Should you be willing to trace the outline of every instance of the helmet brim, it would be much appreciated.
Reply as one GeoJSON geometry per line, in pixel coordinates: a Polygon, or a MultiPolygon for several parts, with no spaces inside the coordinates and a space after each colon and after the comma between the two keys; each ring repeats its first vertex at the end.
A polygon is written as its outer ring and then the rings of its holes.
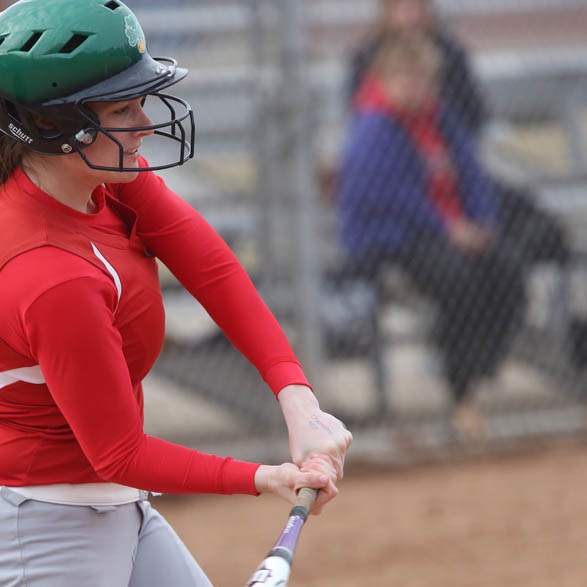
{"type": "Polygon", "coordinates": [[[187,69],[177,67],[177,63],[174,59],[162,57],[154,58],[146,53],[140,61],[122,72],[95,85],[65,97],[44,102],[39,106],[46,107],[62,106],[68,104],[79,104],[91,101],[119,101],[130,100],[163,90],[177,83],[185,78],[188,73],[187,69]]]}

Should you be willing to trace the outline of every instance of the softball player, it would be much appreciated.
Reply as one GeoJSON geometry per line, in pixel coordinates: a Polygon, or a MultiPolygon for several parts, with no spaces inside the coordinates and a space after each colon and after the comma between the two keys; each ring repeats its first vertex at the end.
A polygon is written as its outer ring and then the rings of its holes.
{"type": "Polygon", "coordinates": [[[188,74],[171,59],[150,57],[142,30],[134,14],[119,0],[22,0],[0,14],[0,374],[0,586],[59,587],[114,587],[209,586],[209,581],[167,523],[148,502],[148,492],[245,494],[274,493],[292,502],[296,488],[308,486],[322,489],[314,513],[335,496],[351,436],[339,420],[322,411],[282,330],[230,250],[202,217],[171,191],[152,171],[181,164],[193,156],[194,116],[187,102],[163,92],[188,74]],[[159,353],[164,333],[164,317],[155,256],[163,261],[187,289],[202,304],[241,352],[255,365],[279,401],[287,426],[293,463],[268,466],[205,454],[144,434],[142,381],[159,353]],[[141,142],[155,134],[177,148],[177,156],[152,168],[140,154],[141,142]],[[143,113],[143,102],[159,99],[169,119],[156,125],[143,113]]]}

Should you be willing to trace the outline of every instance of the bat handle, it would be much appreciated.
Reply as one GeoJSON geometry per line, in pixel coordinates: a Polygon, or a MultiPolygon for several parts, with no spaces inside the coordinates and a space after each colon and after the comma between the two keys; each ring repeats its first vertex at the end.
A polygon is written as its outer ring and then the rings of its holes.
{"type": "Polygon", "coordinates": [[[318,490],[310,488],[304,487],[299,490],[297,494],[297,498],[295,503],[295,507],[301,507],[305,509],[308,514],[318,494],[318,490]]]}
{"type": "Polygon", "coordinates": [[[287,525],[275,545],[253,575],[247,584],[247,587],[283,587],[287,586],[293,556],[301,530],[309,514],[311,508],[318,494],[318,490],[305,487],[298,491],[294,506],[290,512],[290,517],[287,525]]]}

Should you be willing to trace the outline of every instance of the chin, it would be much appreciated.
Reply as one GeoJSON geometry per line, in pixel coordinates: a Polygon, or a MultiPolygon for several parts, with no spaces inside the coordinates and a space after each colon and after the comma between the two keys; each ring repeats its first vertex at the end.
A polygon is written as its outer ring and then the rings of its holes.
{"type": "Polygon", "coordinates": [[[124,172],[105,172],[102,179],[102,183],[120,184],[121,183],[129,183],[135,180],[138,176],[140,172],[130,171],[126,171],[124,172]]]}
{"type": "Polygon", "coordinates": [[[114,174],[117,178],[117,183],[129,183],[133,181],[138,177],[139,173],[140,172],[132,171],[133,172],[128,171],[130,172],[118,172],[114,174]]]}

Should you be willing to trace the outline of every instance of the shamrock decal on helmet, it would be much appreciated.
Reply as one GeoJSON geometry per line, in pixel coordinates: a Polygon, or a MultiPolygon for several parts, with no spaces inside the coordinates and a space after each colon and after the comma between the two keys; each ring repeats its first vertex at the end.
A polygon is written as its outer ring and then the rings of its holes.
{"type": "Polygon", "coordinates": [[[144,34],[136,19],[133,16],[129,15],[125,17],[125,33],[131,47],[137,47],[140,53],[144,53],[146,49],[146,43],[144,34]]]}

